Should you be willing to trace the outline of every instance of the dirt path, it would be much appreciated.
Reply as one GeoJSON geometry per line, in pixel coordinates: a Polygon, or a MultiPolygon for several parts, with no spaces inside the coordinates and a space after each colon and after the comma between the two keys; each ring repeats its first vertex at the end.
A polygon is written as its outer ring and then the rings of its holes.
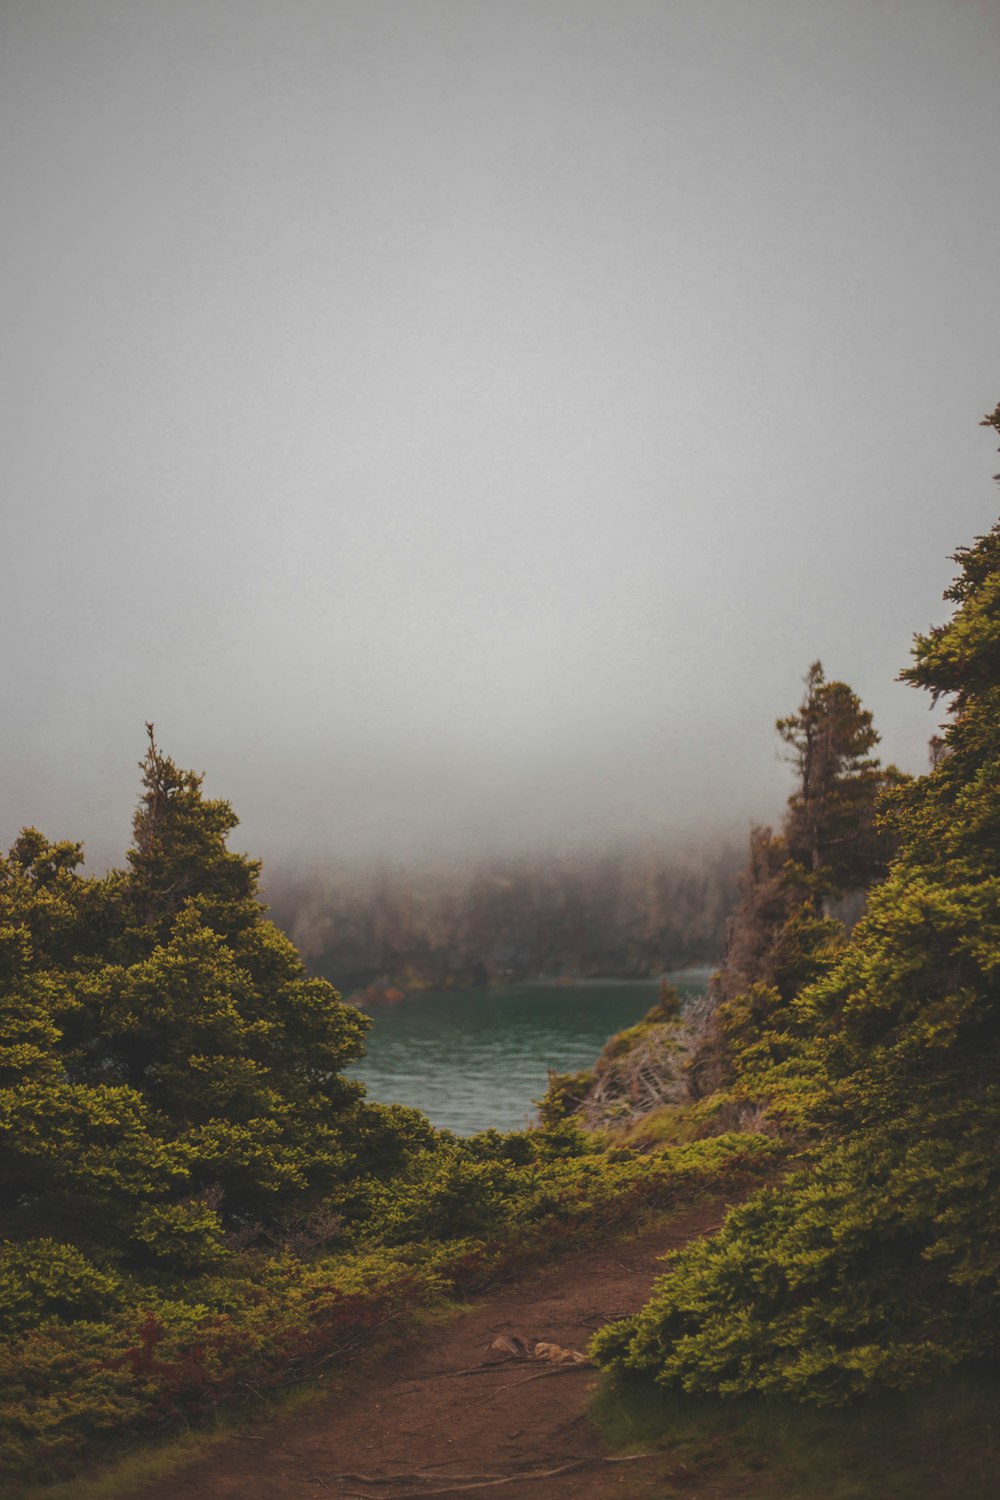
{"type": "Polygon", "coordinates": [[[597,1327],[642,1305],[661,1266],[657,1257],[720,1224],[726,1205],[717,1201],[684,1210],[639,1236],[580,1254],[486,1297],[468,1313],[426,1332],[421,1343],[389,1356],[360,1376],[354,1389],[334,1394],[297,1416],[274,1422],[259,1434],[225,1441],[199,1462],[134,1494],[134,1500],[322,1500],[325,1496],[395,1500],[450,1494],[509,1500],[605,1500],[635,1496],[710,1498],[713,1487],[682,1471],[667,1456],[633,1462],[601,1462],[607,1457],[585,1414],[596,1374],[589,1366],[547,1366],[535,1359],[516,1359],[490,1347],[499,1336],[551,1343],[581,1351],[597,1327]]]}

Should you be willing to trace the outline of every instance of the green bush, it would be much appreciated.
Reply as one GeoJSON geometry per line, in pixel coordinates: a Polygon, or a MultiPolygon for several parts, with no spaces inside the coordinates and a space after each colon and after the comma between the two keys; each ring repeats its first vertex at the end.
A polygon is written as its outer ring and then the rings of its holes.
{"type": "Polygon", "coordinates": [[[94,1318],[118,1306],[121,1300],[121,1281],[117,1276],[92,1264],[75,1246],[40,1238],[24,1242],[0,1244],[0,1336],[7,1336],[57,1318],[69,1321],[94,1318]]]}
{"type": "MultiPolygon", "coordinates": [[[[384,1194],[382,1232],[394,1241],[303,1257],[251,1248],[232,1255],[218,1270],[195,1275],[137,1275],[119,1288],[109,1283],[100,1321],[80,1320],[97,1315],[97,1303],[63,1308],[66,1322],[51,1315],[25,1334],[0,1342],[0,1463],[11,1476],[45,1479],[69,1475],[95,1445],[142,1434],[170,1421],[200,1419],[226,1401],[305,1378],[444,1293],[464,1296],[570,1246],[578,1247],[648,1212],[684,1202],[699,1193],[759,1180],[780,1158],[780,1148],[761,1137],[722,1136],[648,1158],[628,1152],[552,1159],[541,1133],[506,1137],[491,1132],[466,1142],[445,1138],[440,1162],[431,1152],[416,1166],[410,1194],[384,1194]]],[[[374,1221],[365,1231],[376,1238],[374,1221]]]]}
{"type": "MultiPolygon", "coordinates": [[[[1000,524],[957,557],[962,572],[948,596],[959,606],[951,622],[916,640],[915,665],[903,676],[937,694],[954,695],[943,751],[933,772],[892,792],[887,811],[900,851],[837,963],[785,1006],[781,1033],[765,1033],[743,1058],[742,1088],[783,1119],[820,1137],[814,1171],[757,1196],[730,1217],[720,1234],[678,1256],[641,1315],[601,1333],[593,1347],[600,1363],[648,1372],[668,1390],[777,1393],[833,1405],[880,1388],[906,1388],[975,1357],[992,1358],[1000,1349],[1000,978],[1000,524]]],[[[1000,407],[990,421],[1000,432],[1000,407]]]]}

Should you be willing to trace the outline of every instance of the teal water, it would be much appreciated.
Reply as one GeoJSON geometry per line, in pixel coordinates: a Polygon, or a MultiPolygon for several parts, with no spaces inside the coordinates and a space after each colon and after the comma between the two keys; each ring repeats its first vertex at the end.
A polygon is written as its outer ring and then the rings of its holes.
{"type": "MultiPolygon", "coordinates": [[[[502,1130],[521,1129],[535,1118],[534,1102],[545,1092],[548,1067],[564,1073],[591,1066],[609,1036],[639,1020],[657,999],[658,982],[584,981],[565,987],[530,985],[460,991],[418,992],[395,1004],[374,1004],[367,1008],[372,1020],[367,1056],[351,1072],[366,1083],[370,1097],[385,1103],[403,1103],[421,1108],[437,1126],[465,1134],[492,1127],[502,1130]]],[[[710,969],[686,970],[669,976],[681,993],[691,996],[704,992],[710,969]]]]}

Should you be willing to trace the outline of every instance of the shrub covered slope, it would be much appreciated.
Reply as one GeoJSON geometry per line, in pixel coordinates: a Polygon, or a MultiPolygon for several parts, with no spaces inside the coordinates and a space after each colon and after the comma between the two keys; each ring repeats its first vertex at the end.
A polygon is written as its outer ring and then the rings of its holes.
{"type": "MultiPolygon", "coordinates": [[[[718,1237],[680,1254],[641,1315],[604,1331],[596,1340],[597,1359],[608,1365],[651,1372],[664,1387],[693,1391],[780,1393],[834,1405],[878,1387],[905,1388],[974,1357],[995,1357],[1000,1341],[1000,1029],[1000,531],[1000,525],[955,556],[961,570],[947,597],[957,606],[950,622],[918,638],[906,680],[950,701],[949,722],[931,773],[887,793],[882,819],[899,845],[887,877],[869,896],[866,912],[839,955],[828,955],[811,982],[790,994],[763,985],[729,998],[722,1010],[729,1090],[745,1102],[756,1100],[772,1119],[816,1142],[814,1168],[760,1193],[733,1214],[718,1237]]],[[[1000,432],[1000,407],[988,421],[1000,432]]]]}
{"type": "Polygon", "coordinates": [[[293,946],[266,918],[257,896],[258,865],[226,847],[236,820],[228,803],[203,797],[201,779],[162,756],[151,733],[128,867],[96,880],[79,875],[80,849],[26,829],[0,864],[0,1467],[9,1477],[70,1475],[97,1445],[210,1414],[222,1400],[287,1384],[335,1361],[381,1326],[444,1293],[464,1294],[487,1280],[718,1183],[750,1179],[777,1153],[767,1142],[732,1136],[655,1157],[610,1151],[573,1128],[457,1139],[408,1108],[373,1105],[343,1069],[361,1053],[367,1020],[324,980],[310,978],[293,946]]]}

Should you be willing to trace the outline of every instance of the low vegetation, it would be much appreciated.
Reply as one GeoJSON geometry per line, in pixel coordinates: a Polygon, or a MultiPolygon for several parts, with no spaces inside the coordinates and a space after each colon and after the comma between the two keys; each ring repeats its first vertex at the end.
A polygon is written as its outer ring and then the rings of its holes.
{"type": "MultiPolygon", "coordinates": [[[[838,730],[813,711],[823,679],[814,668],[801,714],[780,724],[797,748],[802,779],[781,837],[758,835],[708,1052],[717,1087],[695,1114],[752,1108],[787,1138],[809,1145],[811,1164],[734,1210],[718,1235],[677,1255],[644,1311],[597,1336],[594,1356],[612,1371],[644,1373],[666,1391],[793,1398],[823,1407],[942,1379],[970,1362],[995,1360],[1000,1346],[1000,1085],[1000,525],[955,556],[961,570],[947,597],[957,606],[950,622],[918,638],[906,680],[950,701],[949,721],[929,774],[908,783],[893,775],[882,794],[875,836],[896,850],[849,938],[825,904],[846,894],[844,850],[877,848],[867,836],[852,842],[844,788],[861,810],[863,779],[877,780],[862,733],[838,753],[838,730]],[[818,810],[809,758],[822,752],[835,773],[818,810]]],[[[849,697],[837,690],[856,728],[864,724],[849,697]]],[[[987,421],[1000,432],[1000,407],[987,421]]]]}
{"type": "Polygon", "coordinates": [[[456,1296],[711,1187],[759,1178],[778,1153],[768,1142],[731,1136],[649,1156],[604,1145],[571,1125],[506,1136],[492,1131],[466,1140],[438,1131],[417,1111],[373,1104],[343,1070],[361,1051],[368,1018],[307,972],[293,945],[267,920],[257,895],[258,865],[226,847],[236,820],[227,803],[203,798],[200,779],[163,756],[151,733],[128,867],[94,880],[78,874],[81,850],[26,829],[0,864],[0,1213],[0,1460],[8,1482],[70,1476],[88,1456],[171,1424],[202,1420],[227,1401],[282,1388],[343,1360],[356,1347],[444,1295],[456,1296]]]}

